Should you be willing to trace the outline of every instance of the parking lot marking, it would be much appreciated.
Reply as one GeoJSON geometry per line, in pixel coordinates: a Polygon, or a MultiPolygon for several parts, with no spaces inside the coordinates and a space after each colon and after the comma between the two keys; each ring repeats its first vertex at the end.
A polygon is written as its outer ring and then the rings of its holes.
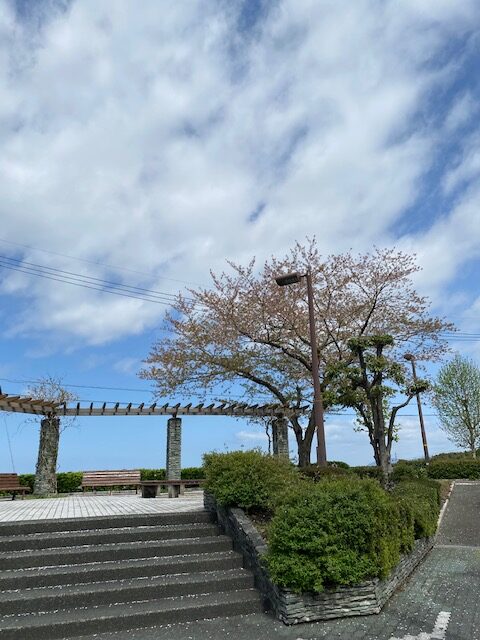
{"type": "Polygon", "coordinates": [[[419,635],[413,636],[409,634],[401,638],[395,638],[393,637],[389,640],[445,640],[446,636],[446,633],[449,621],[452,613],[443,611],[438,614],[434,628],[431,634],[422,631],[419,635]]]}

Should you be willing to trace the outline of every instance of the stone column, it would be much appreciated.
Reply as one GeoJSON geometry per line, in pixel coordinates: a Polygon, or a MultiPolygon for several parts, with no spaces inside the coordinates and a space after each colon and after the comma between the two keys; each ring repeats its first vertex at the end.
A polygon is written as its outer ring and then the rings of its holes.
{"type": "Polygon", "coordinates": [[[280,417],[273,420],[272,427],[273,455],[280,458],[289,459],[288,430],[288,423],[286,418],[280,417]]]}
{"type": "MultiPolygon", "coordinates": [[[[169,418],[167,425],[167,443],[166,466],[166,476],[167,480],[181,480],[181,418],[169,418]]],[[[177,493],[173,486],[168,486],[168,493],[169,497],[176,497],[177,493]]]]}
{"type": "Polygon", "coordinates": [[[57,493],[56,473],[60,432],[60,419],[51,416],[41,420],[40,434],[40,438],[34,485],[34,495],[41,496],[47,496],[57,493]]]}

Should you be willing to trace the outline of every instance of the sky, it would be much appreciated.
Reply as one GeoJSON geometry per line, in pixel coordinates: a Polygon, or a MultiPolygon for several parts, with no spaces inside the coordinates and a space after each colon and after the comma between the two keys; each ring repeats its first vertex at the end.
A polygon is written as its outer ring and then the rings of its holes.
{"type": "MultiPolygon", "coordinates": [[[[480,360],[480,117],[480,3],[476,0],[271,0],[193,0],[186,2],[115,0],[0,0],[0,386],[6,393],[24,393],[30,382],[47,375],[60,377],[84,401],[152,402],[152,387],[137,375],[153,342],[161,336],[162,320],[172,296],[188,287],[209,286],[210,274],[227,269],[227,259],[239,263],[286,253],[293,243],[315,235],[324,254],[393,247],[415,254],[422,269],[414,284],[431,299],[433,313],[448,317],[468,337],[451,341],[452,350],[480,360]],[[99,280],[135,287],[136,296],[108,294],[99,280]],[[79,274],[90,278],[88,286],[79,286],[79,274]],[[145,300],[144,289],[159,292],[145,300]]],[[[166,418],[82,418],[62,433],[59,470],[164,467],[166,418]]],[[[198,465],[205,451],[266,446],[261,427],[229,418],[190,418],[183,421],[183,466],[198,465]]],[[[33,472],[38,445],[38,427],[21,416],[0,415],[0,471],[33,472]]],[[[369,464],[373,458],[366,435],[354,432],[352,415],[327,416],[327,456],[354,464],[369,464]]],[[[394,457],[417,457],[422,451],[414,403],[404,413],[394,457]]],[[[455,448],[440,429],[432,408],[425,407],[428,440],[432,453],[455,448]]]]}

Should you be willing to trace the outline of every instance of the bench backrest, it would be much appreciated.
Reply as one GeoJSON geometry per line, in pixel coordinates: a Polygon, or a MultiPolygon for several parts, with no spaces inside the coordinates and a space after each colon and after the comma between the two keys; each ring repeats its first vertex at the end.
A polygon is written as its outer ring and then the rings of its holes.
{"type": "Polygon", "coordinates": [[[20,487],[19,479],[17,473],[10,473],[6,474],[0,474],[0,489],[5,490],[16,488],[20,487]]]}
{"type": "Polygon", "coordinates": [[[140,483],[141,479],[140,470],[105,470],[101,471],[87,471],[83,472],[82,486],[120,486],[140,483]]]}

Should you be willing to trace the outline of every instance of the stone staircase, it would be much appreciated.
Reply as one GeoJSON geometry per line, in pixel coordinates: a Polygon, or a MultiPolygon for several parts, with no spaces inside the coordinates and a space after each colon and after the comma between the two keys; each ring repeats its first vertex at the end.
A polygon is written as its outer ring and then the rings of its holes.
{"type": "Polygon", "coordinates": [[[0,524],[0,639],[5,640],[52,640],[147,627],[262,611],[261,597],[253,585],[253,576],[242,567],[242,557],[233,551],[231,539],[222,535],[204,511],[187,513],[123,516],[61,520],[45,520],[0,524]]]}

